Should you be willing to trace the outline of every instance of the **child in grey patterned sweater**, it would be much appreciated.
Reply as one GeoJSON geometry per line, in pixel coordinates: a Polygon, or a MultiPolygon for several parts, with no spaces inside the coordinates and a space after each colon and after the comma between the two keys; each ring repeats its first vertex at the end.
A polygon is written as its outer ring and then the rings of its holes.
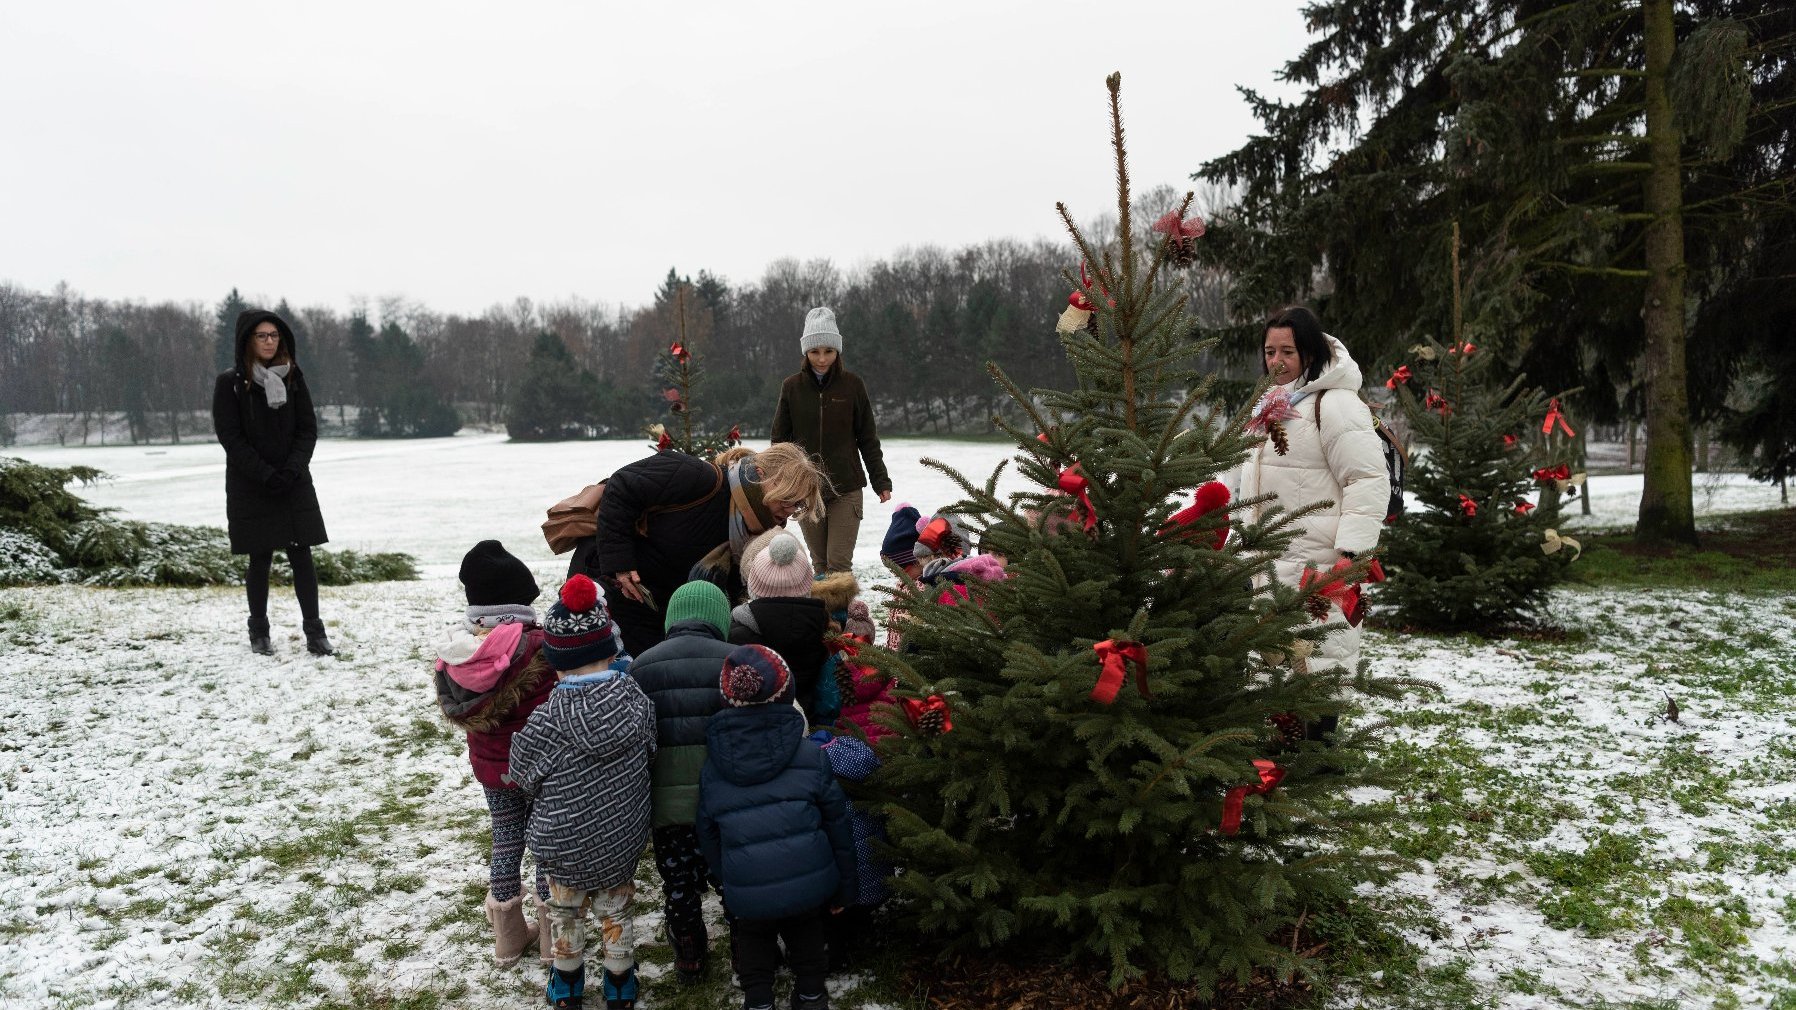
{"type": "Polygon", "coordinates": [[[657,745],[653,706],[627,672],[631,662],[597,585],[584,575],[575,575],[563,585],[544,622],[543,653],[561,680],[512,739],[509,774],[518,787],[533,797],[527,844],[549,877],[553,963],[546,990],[550,1006],[580,1010],[583,1006],[586,909],[598,913],[603,953],[603,992],[607,1010],[632,1010],[637,1000],[633,921],[627,910],[634,893],[634,871],[650,837],[650,768],[657,745]]]}

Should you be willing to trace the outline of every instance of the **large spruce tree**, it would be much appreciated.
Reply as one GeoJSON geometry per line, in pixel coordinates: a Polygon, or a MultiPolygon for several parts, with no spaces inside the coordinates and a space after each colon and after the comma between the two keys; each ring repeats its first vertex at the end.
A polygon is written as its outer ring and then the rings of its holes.
{"type": "Polygon", "coordinates": [[[1756,206],[1790,203],[1787,168],[1778,187],[1726,170],[1743,136],[1765,153],[1789,142],[1749,125],[1789,116],[1773,93],[1748,87],[1757,75],[1789,65],[1789,14],[1772,1],[1626,5],[1607,0],[1331,1],[1307,8],[1316,41],[1285,66],[1284,77],[1307,88],[1293,104],[1247,95],[1267,132],[1201,169],[1204,177],[1240,187],[1240,204],[1213,229],[1206,251],[1241,273],[1234,304],[1248,317],[1279,301],[1312,296],[1332,326],[1364,358],[1393,357],[1423,332],[1446,333],[1449,300],[1442,259],[1417,250],[1446,248],[1447,222],[1457,219],[1482,240],[1468,251],[1477,297],[1467,307],[1509,369],[1558,387],[1582,386],[1581,412],[1595,421],[1648,419],[1647,487],[1641,503],[1639,535],[1652,540],[1693,540],[1688,447],[1690,418],[1715,416],[1749,341],[1701,339],[1702,354],[1686,354],[1684,298],[1712,294],[1742,250],[1716,242],[1756,206]]]}
{"type": "Polygon", "coordinates": [[[1261,522],[1232,522],[1233,535],[1218,548],[1215,533],[1232,529],[1227,506],[1167,524],[1198,488],[1242,460],[1257,440],[1244,433],[1245,411],[1229,417],[1206,410],[1211,378],[1187,372],[1189,319],[1164,255],[1169,241],[1132,220],[1118,78],[1108,78],[1119,225],[1115,245],[1095,248],[1060,208],[1091,279],[1078,290],[1096,306],[1096,326],[1061,338],[1078,380],[1072,388],[1020,390],[994,366],[993,375],[1031,425],[1021,429],[996,420],[1016,441],[1018,471],[1040,489],[999,498],[1001,466],[981,485],[932,460],[966,495],[952,506],[985,548],[1008,557],[1008,578],[938,595],[936,588],[902,591],[906,655],[869,651],[871,661],[898,676],[906,719],[892,717],[902,734],[883,744],[882,804],[903,870],[896,880],[916,925],[951,948],[1006,945],[1020,955],[1095,960],[1109,969],[1112,985],[1148,971],[1213,987],[1265,967],[1282,972],[1306,968],[1284,933],[1304,912],[1344,903],[1373,867],[1342,844],[1350,788],[1365,780],[1364,752],[1350,733],[1332,747],[1283,739],[1277,729],[1342,711],[1345,675],[1271,664],[1325,633],[1306,611],[1307,596],[1272,579],[1272,562],[1290,542],[1307,503],[1288,503],[1261,522]]]}

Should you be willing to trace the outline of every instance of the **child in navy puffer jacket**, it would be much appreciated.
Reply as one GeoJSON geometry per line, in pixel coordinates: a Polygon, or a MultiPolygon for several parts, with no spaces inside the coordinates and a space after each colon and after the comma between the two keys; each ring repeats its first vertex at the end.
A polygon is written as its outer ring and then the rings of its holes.
{"type": "MultiPolygon", "coordinates": [[[[533,940],[539,940],[546,958],[546,929],[525,923],[522,908],[521,866],[530,799],[508,780],[510,740],[555,685],[555,673],[541,655],[542,631],[532,604],[541,593],[529,569],[497,540],[484,540],[468,551],[458,573],[466,591],[467,606],[463,621],[447,629],[436,642],[435,687],[439,706],[446,718],[466,731],[469,760],[485,794],[492,825],[490,887],[484,908],[495,937],[494,959],[501,967],[515,963],[533,940]]],[[[536,876],[539,913],[549,894],[540,864],[536,876]]]]}
{"type": "Polygon", "coordinates": [[[781,656],[763,646],[745,645],[731,652],[720,673],[720,688],[729,706],[711,717],[707,728],[708,756],[701,777],[697,832],[707,862],[722,885],[725,908],[731,915],[738,976],[748,1010],[772,1007],[774,972],[781,938],[796,979],[792,1006],[807,1010],[827,1010],[825,908],[838,913],[856,898],[856,855],[848,803],[819,745],[805,737],[805,717],[794,704],[794,678],[781,656]]]}

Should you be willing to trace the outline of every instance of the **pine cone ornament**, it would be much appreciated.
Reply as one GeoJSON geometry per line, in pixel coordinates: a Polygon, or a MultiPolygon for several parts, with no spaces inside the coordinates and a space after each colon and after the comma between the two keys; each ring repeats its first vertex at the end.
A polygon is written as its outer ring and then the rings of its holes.
{"type": "Polygon", "coordinates": [[[845,705],[854,699],[855,677],[854,668],[843,659],[839,659],[834,669],[834,676],[838,685],[839,696],[845,705]]]}
{"type": "Polygon", "coordinates": [[[1193,264],[1196,260],[1196,246],[1195,239],[1191,237],[1178,237],[1168,241],[1163,256],[1163,262],[1169,266],[1176,268],[1184,268],[1193,264]]]}
{"type": "Polygon", "coordinates": [[[1281,422],[1273,421],[1268,424],[1268,433],[1277,454],[1281,456],[1287,454],[1289,450],[1288,435],[1281,422]]]}
{"type": "Polygon", "coordinates": [[[944,713],[938,709],[932,709],[921,713],[918,717],[916,725],[920,734],[930,737],[939,736],[944,732],[944,713]]]}

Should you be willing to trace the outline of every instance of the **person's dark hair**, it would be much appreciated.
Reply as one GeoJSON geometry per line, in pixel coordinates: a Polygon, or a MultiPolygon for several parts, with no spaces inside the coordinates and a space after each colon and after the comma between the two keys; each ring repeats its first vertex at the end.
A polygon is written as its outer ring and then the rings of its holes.
{"type": "Polygon", "coordinates": [[[249,309],[240,313],[236,321],[236,351],[235,364],[244,381],[249,381],[255,361],[251,347],[255,328],[265,321],[273,323],[281,335],[280,347],[275,359],[276,364],[284,361],[291,366],[284,380],[290,388],[301,374],[297,362],[294,333],[288,323],[274,312],[258,309],[249,309]]]}
{"type": "MultiPolygon", "coordinates": [[[[1313,312],[1302,306],[1291,306],[1274,313],[1263,327],[1262,347],[1264,343],[1264,332],[1277,328],[1287,328],[1292,331],[1294,344],[1304,366],[1306,382],[1316,380],[1332,359],[1332,349],[1324,334],[1320,321],[1313,312]]],[[[1261,359],[1263,375],[1267,368],[1263,353],[1261,359]]]]}

